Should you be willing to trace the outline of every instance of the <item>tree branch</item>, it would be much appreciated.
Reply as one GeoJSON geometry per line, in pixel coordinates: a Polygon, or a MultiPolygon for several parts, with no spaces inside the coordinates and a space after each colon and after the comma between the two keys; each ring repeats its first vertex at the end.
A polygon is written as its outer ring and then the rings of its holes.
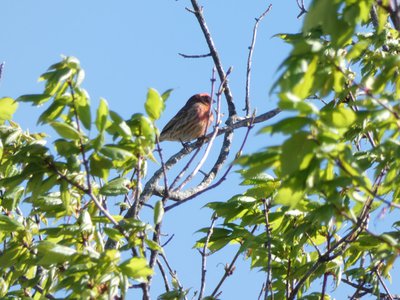
{"type": "Polygon", "coordinates": [[[271,230],[269,220],[270,200],[264,199],[262,200],[263,204],[264,212],[265,224],[265,228],[267,239],[266,243],[267,247],[268,256],[267,271],[267,275],[265,283],[265,293],[264,300],[268,299],[269,290],[271,290],[272,295],[273,294],[272,283],[272,272],[271,261],[272,257],[271,246],[271,230]]]}
{"type": "Polygon", "coordinates": [[[188,55],[181,53],[177,53],[184,58],[203,58],[210,57],[211,55],[211,53],[199,55],[188,55]]]}
{"type": "Polygon", "coordinates": [[[218,218],[216,214],[213,214],[211,224],[207,233],[206,240],[203,247],[202,251],[199,251],[201,255],[202,259],[201,270],[201,280],[199,296],[198,295],[198,300],[202,300],[205,288],[206,280],[206,276],[207,268],[206,270],[207,251],[208,245],[211,237],[213,233],[214,226],[217,219],[218,218]]]}
{"type": "Polygon", "coordinates": [[[245,100],[245,106],[244,110],[246,111],[246,116],[250,116],[249,115],[251,109],[250,104],[250,85],[251,75],[252,57],[255,45],[258,27],[258,26],[261,21],[266,15],[270,10],[272,8],[272,4],[270,4],[266,10],[257,18],[255,19],[256,21],[253,30],[253,32],[251,44],[249,47],[249,51],[247,63],[246,83],[246,87],[245,89],[246,93],[245,100]]]}
{"type": "MultiPolygon", "coordinates": [[[[204,18],[203,13],[203,9],[201,8],[196,0],[191,0],[193,8],[193,12],[196,17],[198,21],[207,43],[210,50],[210,53],[212,57],[221,81],[222,82],[226,76],[225,72],[220,59],[209,30],[204,18]]],[[[224,93],[227,101],[229,114],[228,124],[233,121],[230,119],[237,114],[233,99],[228,82],[226,81],[224,85],[224,93]]]]}
{"type": "MultiPolygon", "coordinates": [[[[239,256],[242,252],[242,249],[241,246],[233,258],[230,264],[225,268],[225,272],[221,279],[218,283],[216,287],[213,292],[212,291],[211,297],[215,297],[217,294],[220,288],[228,276],[232,275],[233,272],[235,267],[234,266],[239,256]]],[[[255,231],[257,227],[257,225],[255,225],[251,231],[251,233],[252,235],[255,231]]]]}

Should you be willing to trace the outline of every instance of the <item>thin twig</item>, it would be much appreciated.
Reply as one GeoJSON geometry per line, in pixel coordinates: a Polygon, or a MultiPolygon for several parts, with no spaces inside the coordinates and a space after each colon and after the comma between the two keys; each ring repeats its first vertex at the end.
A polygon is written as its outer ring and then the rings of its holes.
{"type": "Polygon", "coordinates": [[[157,135],[156,139],[157,151],[159,154],[161,164],[162,172],[163,170],[164,184],[164,193],[167,198],[168,196],[169,191],[168,186],[168,182],[167,178],[165,165],[163,157],[162,150],[160,146],[159,138],[157,135]]]}
{"type": "Polygon", "coordinates": [[[263,294],[265,287],[265,282],[263,282],[262,285],[259,295],[257,299],[260,300],[261,300],[261,298],[263,294]]]}
{"type": "MultiPolygon", "coordinates": [[[[341,281],[346,284],[352,287],[357,289],[359,292],[360,290],[368,294],[375,295],[375,292],[373,288],[369,288],[365,287],[362,285],[354,283],[349,280],[345,278],[342,278],[341,281]]],[[[380,293],[379,296],[383,299],[390,299],[388,298],[387,298],[387,294],[383,293],[380,293]]],[[[392,299],[400,299],[400,295],[392,295],[392,299]]]]}
{"type": "Polygon", "coordinates": [[[160,246],[163,248],[169,243],[170,243],[170,242],[174,237],[176,235],[172,234],[165,243],[160,246]]]}
{"type": "Polygon", "coordinates": [[[298,6],[300,10],[300,12],[297,17],[298,18],[300,18],[303,14],[307,13],[307,10],[305,8],[304,0],[296,0],[298,6]]]}
{"type": "Polygon", "coordinates": [[[255,24],[253,28],[253,32],[251,44],[249,47],[249,50],[247,62],[246,85],[246,90],[245,88],[246,93],[245,100],[245,106],[244,111],[246,111],[246,116],[250,116],[249,115],[251,109],[250,104],[250,84],[251,76],[252,56],[253,54],[256,41],[258,26],[261,21],[266,15],[270,10],[272,8],[272,4],[270,4],[266,10],[257,18],[255,20],[255,24]]]}
{"type": "Polygon", "coordinates": [[[5,62],[2,62],[0,65],[0,81],[2,79],[4,66],[5,66],[5,62]]]}
{"type": "Polygon", "coordinates": [[[394,300],[394,299],[387,286],[383,280],[378,270],[376,269],[375,268],[375,273],[377,276],[386,293],[387,298],[391,299],[389,300],[394,300]]]}
{"type": "MultiPolygon", "coordinates": [[[[197,147],[194,154],[192,156],[186,164],[182,169],[181,171],[176,177],[172,183],[169,188],[169,189],[170,194],[173,188],[182,177],[184,174],[189,168],[192,163],[199,153],[201,149],[200,147],[197,147]]],[[[201,141],[200,144],[200,146],[205,142],[201,141]]],[[[184,149],[187,150],[189,149],[184,149]]]]}
{"type": "Polygon", "coordinates": [[[321,253],[319,249],[312,239],[311,238],[307,232],[305,232],[305,234],[313,246],[316,250],[318,254],[319,258],[321,255],[321,253]]]}
{"type": "Polygon", "coordinates": [[[198,55],[188,55],[181,53],[177,53],[181,56],[185,58],[203,58],[210,57],[211,55],[211,53],[198,55]]]}
{"type": "MultiPolygon", "coordinates": [[[[325,295],[326,291],[327,282],[329,274],[330,273],[325,272],[323,276],[322,289],[321,294],[321,298],[319,299],[323,300],[325,299],[325,295]]],[[[331,236],[328,231],[327,236],[327,251],[331,250],[330,249],[331,236]]]]}
{"type": "Polygon", "coordinates": [[[158,258],[157,261],[157,265],[160,271],[164,281],[165,289],[168,293],[170,290],[170,288],[167,276],[163,266],[162,265],[159,260],[158,258]]]}
{"type": "Polygon", "coordinates": [[[206,270],[207,255],[208,257],[207,251],[209,242],[211,237],[213,233],[215,222],[218,218],[216,214],[213,214],[211,224],[209,228],[207,233],[205,242],[202,251],[200,251],[201,257],[202,258],[201,263],[201,279],[200,290],[198,298],[198,300],[202,300],[204,292],[206,283],[206,276],[207,268],[206,270]]]}
{"type": "MultiPolygon", "coordinates": [[[[184,289],[183,286],[180,281],[177,275],[175,270],[173,270],[167,259],[165,254],[161,252],[160,254],[159,252],[159,256],[163,259],[166,266],[169,271],[170,274],[177,284],[180,289],[182,290],[184,289]]],[[[186,294],[184,297],[185,300],[187,300],[186,294]]]]}
{"type": "Polygon", "coordinates": [[[132,207],[133,211],[133,217],[136,218],[139,212],[139,204],[140,186],[141,176],[142,158],[140,154],[138,157],[136,169],[136,175],[137,177],[136,182],[135,197],[134,202],[132,207]]]}
{"type": "MultiPolygon", "coordinates": [[[[49,293],[44,294],[44,289],[40,286],[37,284],[31,288],[33,288],[33,289],[43,295],[45,298],[54,300],[57,299],[56,297],[49,293]]],[[[21,279],[21,281],[25,282],[29,280],[26,276],[22,276],[21,279]]]]}
{"type": "Polygon", "coordinates": [[[272,275],[272,267],[271,263],[272,255],[271,246],[272,242],[271,237],[271,230],[269,220],[270,200],[264,199],[262,199],[264,212],[265,224],[265,228],[267,239],[266,241],[268,257],[267,268],[267,275],[265,283],[265,293],[264,300],[268,300],[269,290],[271,290],[271,294],[273,299],[272,279],[271,281],[272,275]]]}
{"type": "MultiPolygon", "coordinates": [[[[241,247],[240,247],[235,255],[232,260],[228,267],[225,268],[225,272],[221,279],[218,283],[211,295],[211,297],[217,298],[216,297],[216,296],[220,288],[226,279],[227,277],[231,275],[234,269],[234,266],[239,256],[243,251],[241,247]]],[[[255,231],[257,227],[257,225],[255,225],[251,231],[251,233],[252,235],[255,231]]]]}

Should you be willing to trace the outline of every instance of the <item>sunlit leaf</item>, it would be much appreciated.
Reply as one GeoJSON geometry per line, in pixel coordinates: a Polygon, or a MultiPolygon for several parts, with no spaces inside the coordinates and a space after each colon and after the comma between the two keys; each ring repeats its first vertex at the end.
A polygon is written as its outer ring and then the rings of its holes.
{"type": "Polygon", "coordinates": [[[135,257],[126,261],[119,265],[119,267],[122,273],[133,279],[135,279],[143,281],[147,281],[146,277],[151,275],[153,274],[153,270],[152,269],[148,267],[146,259],[137,257],[135,257]]]}
{"type": "Polygon", "coordinates": [[[104,195],[110,196],[114,196],[118,195],[125,194],[129,191],[130,181],[124,178],[116,178],[107,183],[103,186],[100,189],[100,193],[104,195]]]}
{"type": "Polygon", "coordinates": [[[79,131],[72,126],[66,123],[56,122],[51,122],[50,124],[59,135],[65,139],[78,140],[81,138],[81,135],[79,131]]]}
{"type": "MultiPolygon", "coordinates": [[[[152,120],[158,120],[161,115],[161,114],[165,107],[163,99],[155,89],[150,88],[148,91],[147,95],[147,99],[145,103],[145,108],[147,113],[152,120]]],[[[166,95],[167,96],[170,94],[166,95]]]]}
{"type": "Polygon", "coordinates": [[[0,99],[0,124],[4,123],[4,121],[9,120],[11,120],[13,115],[17,109],[18,108],[18,104],[15,100],[11,98],[6,97],[0,99]]]}

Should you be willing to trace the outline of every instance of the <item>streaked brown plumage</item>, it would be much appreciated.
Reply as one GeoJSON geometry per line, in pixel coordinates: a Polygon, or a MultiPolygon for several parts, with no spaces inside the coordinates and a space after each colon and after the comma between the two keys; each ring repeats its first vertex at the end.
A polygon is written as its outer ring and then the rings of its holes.
{"type": "Polygon", "coordinates": [[[176,141],[187,142],[200,137],[204,135],[208,126],[213,122],[213,113],[210,114],[211,102],[211,96],[205,93],[199,94],[193,95],[171,120],[166,124],[161,133],[159,139],[160,141],[176,141]]]}

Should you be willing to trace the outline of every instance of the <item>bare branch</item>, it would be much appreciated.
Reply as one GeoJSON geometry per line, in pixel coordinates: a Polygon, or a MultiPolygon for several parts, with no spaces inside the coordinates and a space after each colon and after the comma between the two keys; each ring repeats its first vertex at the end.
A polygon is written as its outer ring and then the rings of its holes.
{"type": "Polygon", "coordinates": [[[298,18],[299,18],[304,14],[308,12],[305,7],[304,0],[296,0],[298,6],[300,10],[300,12],[297,17],[298,18]]]}
{"type": "Polygon", "coordinates": [[[168,187],[168,182],[167,178],[165,165],[163,157],[162,150],[160,146],[159,138],[157,135],[156,138],[157,151],[159,154],[161,164],[162,172],[163,170],[164,184],[164,192],[167,197],[168,197],[169,190],[168,187]]]}
{"type": "MultiPolygon", "coordinates": [[[[328,279],[329,273],[325,272],[323,276],[322,288],[321,295],[321,299],[325,299],[326,288],[328,279]]],[[[328,231],[327,236],[327,251],[331,250],[330,249],[331,240],[331,236],[328,231]]]]}
{"type": "MultiPolygon", "coordinates": [[[[170,274],[177,284],[180,289],[183,290],[183,286],[180,281],[177,275],[175,270],[173,270],[167,259],[165,254],[161,252],[160,254],[159,252],[159,256],[163,259],[166,266],[169,271],[170,274]]],[[[185,295],[184,299],[187,300],[187,298],[185,295]]]]}
{"type": "Polygon", "coordinates": [[[258,26],[261,21],[266,15],[270,10],[272,8],[272,4],[270,4],[266,10],[257,18],[255,19],[256,21],[253,30],[253,32],[251,44],[249,47],[249,51],[247,63],[246,83],[246,87],[245,106],[244,111],[246,111],[246,116],[250,116],[249,115],[251,109],[250,104],[250,85],[251,75],[252,57],[255,45],[258,27],[258,26]]]}
{"type": "Polygon", "coordinates": [[[2,62],[0,65],[0,81],[2,79],[4,66],[5,66],[5,62],[2,62]]]}
{"type": "Polygon", "coordinates": [[[136,168],[137,176],[136,182],[135,197],[134,202],[132,207],[133,213],[133,215],[136,219],[138,212],[139,202],[140,188],[141,174],[142,157],[139,155],[136,168]]]}
{"type": "MultiPolygon", "coordinates": [[[[55,299],[53,300],[58,299],[55,297],[51,294],[50,293],[44,294],[44,289],[38,284],[36,284],[33,288],[33,289],[41,294],[47,299],[55,299]]],[[[25,282],[29,280],[26,276],[22,276],[20,277],[22,282],[25,282]]]]}
{"type": "MultiPolygon", "coordinates": [[[[233,258],[230,264],[225,268],[225,272],[221,279],[218,283],[216,287],[210,296],[216,298],[216,296],[219,290],[224,282],[227,278],[228,276],[232,275],[233,272],[235,268],[234,266],[239,256],[242,252],[241,246],[233,258]]],[[[251,231],[251,233],[252,235],[255,231],[257,227],[257,225],[255,225],[251,231]]]]}
{"type": "Polygon", "coordinates": [[[165,289],[168,293],[170,290],[168,279],[165,271],[164,268],[158,258],[157,259],[157,265],[160,271],[164,281],[165,289]]]}
{"type": "MultiPolygon", "coordinates": [[[[221,81],[222,82],[226,76],[225,72],[220,59],[209,30],[203,15],[203,9],[199,5],[196,0],[191,0],[193,8],[193,12],[197,19],[202,30],[210,51],[212,57],[221,81]]],[[[226,81],[224,85],[224,92],[228,105],[229,116],[228,123],[232,122],[231,118],[237,114],[233,99],[228,82],[226,81]]]]}
{"type": "Polygon", "coordinates": [[[211,53],[204,54],[198,55],[188,55],[181,53],[177,53],[184,58],[203,58],[210,57],[211,55],[211,53]]]}
{"type": "Polygon", "coordinates": [[[257,299],[260,300],[264,291],[265,287],[265,282],[263,282],[259,295],[257,299]]]}
{"type": "MultiPolygon", "coordinates": [[[[370,288],[364,287],[364,284],[360,285],[358,282],[358,284],[354,283],[349,280],[345,278],[342,278],[341,281],[346,284],[352,287],[357,289],[359,292],[360,290],[368,294],[375,295],[375,292],[373,288],[370,288]]],[[[386,300],[386,299],[390,299],[387,294],[383,293],[380,293],[380,298],[386,300]]],[[[392,299],[400,299],[400,295],[392,295],[392,299]]]]}
{"type": "Polygon", "coordinates": [[[205,243],[204,244],[202,251],[200,251],[202,259],[201,275],[201,279],[200,290],[198,300],[201,300],[203,297],[206,281],[206,274],[207,270],[206,268],[207,252],[208,246],[211,236],[213,233],[214,226],[217,219],[218,218],[216,214],[213,214],[211,224],[208,230],[205,243]]]}
{"type": "Polygon", "coordinates": [[[267,239],[266,243],[267,247],[268,258],[267,269],[267,275],[265,283],[265,293],[264,300],[268,300],[269,289],[273,294],[272,283],[272,272],[271,261],[272,257],[271,246],[271,234],[270,236],[271,230],[269,220],[270,200],[264,199],[261,201],[263,202],[264,212],[265,224],[265,228],[267,239]]]}
{"type": "Polygon", "coordinates": [[[383,280],[382,277],[379,272],[378,269],[375,269],[375,273],[377,276],[386,293],[386,298],[391,299],[389,300],[394,300],[394,299],[387,286],[383,280]]]}

